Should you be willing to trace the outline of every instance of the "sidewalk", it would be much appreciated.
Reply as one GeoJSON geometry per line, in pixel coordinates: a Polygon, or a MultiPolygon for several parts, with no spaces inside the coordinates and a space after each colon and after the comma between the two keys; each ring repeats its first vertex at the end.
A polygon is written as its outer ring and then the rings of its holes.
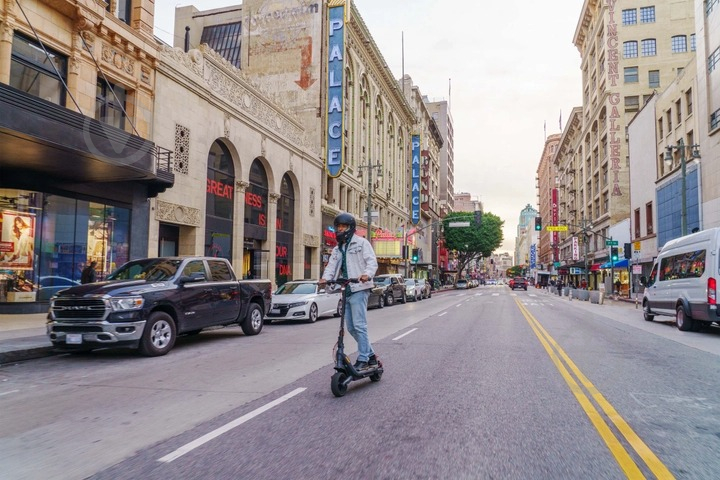
{"type": "Polygon", "coordinates": [[[53,354],[53,347],[46,334],[46,313],[36,314],[0,314],[0,365],[22,360],[45,357],[53,354]]]}

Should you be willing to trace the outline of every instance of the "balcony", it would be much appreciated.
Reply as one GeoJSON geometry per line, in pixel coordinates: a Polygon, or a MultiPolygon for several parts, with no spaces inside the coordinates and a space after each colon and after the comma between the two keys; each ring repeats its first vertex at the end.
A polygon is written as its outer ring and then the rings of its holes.
{"type": "Polygon", "coordinates": [[[127,182],[144,185],[149,198],[175,185],[172,170],[172,152],[156,146],[153,142],[63,107],[13,88],[5,84],[0,84],[0,170],[2,174],[3,185],[34,190],[61,189],[77,191],[80,184],[117,184],[127,182]]]}

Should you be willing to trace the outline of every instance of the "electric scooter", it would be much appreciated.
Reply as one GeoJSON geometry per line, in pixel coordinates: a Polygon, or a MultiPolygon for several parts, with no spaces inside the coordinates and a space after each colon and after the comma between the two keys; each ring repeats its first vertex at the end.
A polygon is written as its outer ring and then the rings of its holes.
{"type": "Polygon", "coordinates": [[[352,363],[350,359],[344,352],[344,342],[345,322],[344,318],[346,294],[345,287],[351,283],[358,283],[359,279],[355,278],[348,279],[340,278],[339,279],[326,281],[330,285],[339,285],[342,289],[342,293],[340,323],[340,327],[335,354],[335,364],[334,368],[336,371],[331,378],[331,391],[336,397],[340,397],[344,396],[350,383],[361,379],[368,378],[373,382],[377,382],[381,379],[384,369],[381,361],[377,358],[377,365],[372,366],[367,369],[357,370],[352,363]]]}

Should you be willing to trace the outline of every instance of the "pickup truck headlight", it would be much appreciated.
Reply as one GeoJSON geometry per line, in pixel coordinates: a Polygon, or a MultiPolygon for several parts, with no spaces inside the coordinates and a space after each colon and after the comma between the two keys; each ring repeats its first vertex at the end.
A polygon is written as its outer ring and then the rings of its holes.
{"type": "Polygon", "coordinates": [[[309,302],[306,301],[303,301],[299,302],[290,303],[287,308],[293,308],[305,305],[309,302]]]}
{"type": "Polygon", "coordinates": [[[139,296],[132,296],[128,297],[112,298],[108,300],[113,311],[139,310],[143,307],[144,303],[144,298],[139,296]]]}

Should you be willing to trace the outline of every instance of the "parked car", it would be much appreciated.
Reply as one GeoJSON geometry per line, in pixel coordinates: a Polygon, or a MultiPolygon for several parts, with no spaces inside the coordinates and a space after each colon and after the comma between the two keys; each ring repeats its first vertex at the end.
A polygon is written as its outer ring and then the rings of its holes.
{"type": "Polygon", "coordinates": [[[313,280],[289,281],[278,288],[273,294],[271,307],[266,317],[267,323],[277,320],[303,320],[313,324],[321,316],[340,316],[342,309],[342,297],[340,289],[319,288],[317,281],[313,280]]]}
{"type": "Polygon", "coordinates": [[[416,281],[421,287],[421,289],[423,293],[423,298],[431,298],[432,292],[432,290],[431,283],[425,279],[419,278],[421,279],[416,279],[416,281]]]}
{"type": "Polygon", "coordinates": [[[458,289],[465,289],[469,288],[468,285],[468,281],[466,280],[458,280],[455,285],[455,288],[458,289]]]}
{"type": "Polygon", "coordinates": [[[251,336],[259,334],[263,326],[263,319],[270,307],[272,290],[270,280],[238,280],[230,262],[225,258],[192,256],[135,259],[123,265],[101,282],[75,286],[61,291],[51,299],[46,334],[57,349],[76,351],[87,351],[99,348],[120,347],[135,348],[148,357],[164,355],[172,349],[178,335],[194,335],[205,328],[240,324],[244,335],[251,336]]]}
{"type": "Polygon", "coordinates": [[[405,286],[406,298],[411,299],[416,302],[423,299],[423,293],[422,288],[418,282],[414,279],[410,278],[404,278],[405,286]]]}
{"type": "Polygon", "coordinates": [[[48,300],[60,291],[75,286],[80,285],[80,282],[66,277],[50,275],[51,276],[43,276],[39,277],[38,284],[37,300],[48,300]]]}
{"type": "Polygon", "coordinates": [[[513,290],[518,289],[522,289],[526,291],[527,291],[528,285],[528,284],[527,280],[523,277],[515,277],[512,282],[511,285],[511,289],[513,290]]]}
{"type": "Polygon", "coordinates": [[[663,246],[654,263],[649,278],[641,277],[641,282],[645,287],[643,295],[643,312],[645,320],[652,321],[656,315],[674,316],[677,329],[684,331],[698,331],[705,325],[709,325],[713,322],[720,323],[720,311],[717,307],[717,289],[720,284],[720,261],[717,254],[720,249],[720,228],[711,228],[706,230],[671,240],[663,246]]]}
{"type": "Polygon", "coordinates": [[[384,274],[374,277],[374,282],[377,287],[381,287],[385,305],[392,306],[397,300],[401,303],[406,303],[407,296],[403,276],[398,274],[384,274]]]}

